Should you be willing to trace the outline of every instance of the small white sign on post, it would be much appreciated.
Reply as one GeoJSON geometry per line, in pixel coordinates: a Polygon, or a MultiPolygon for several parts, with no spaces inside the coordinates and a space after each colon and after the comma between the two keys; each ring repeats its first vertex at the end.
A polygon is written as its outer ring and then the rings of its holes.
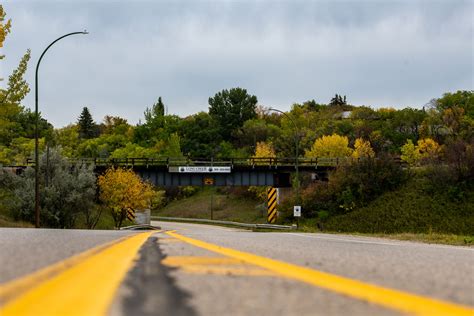
{"type": "Polygon", "coordinates": [[[301,206],[294,206],[294,217],[301,217],[301,206]]]}

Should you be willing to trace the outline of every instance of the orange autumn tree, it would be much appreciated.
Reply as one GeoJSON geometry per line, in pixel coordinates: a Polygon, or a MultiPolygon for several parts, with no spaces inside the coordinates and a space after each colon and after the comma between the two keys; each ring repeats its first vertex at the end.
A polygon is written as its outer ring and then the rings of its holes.
{"type": "Polygon", "coordinates": [[[150,208],[154,196],[154,192],[150,184],[144,181],[130,169],[118,168],[108,168],[104,175],[99,176],[98,181],[100,192],[100,199],[111,212],[116,228],[120,228],[127,215],[129,209],[133,210],[150,208]]]}

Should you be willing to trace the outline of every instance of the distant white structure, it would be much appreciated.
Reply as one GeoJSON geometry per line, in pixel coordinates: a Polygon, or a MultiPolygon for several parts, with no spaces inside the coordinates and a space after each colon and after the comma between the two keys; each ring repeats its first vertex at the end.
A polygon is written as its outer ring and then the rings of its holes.
{"type": "Polygon", "coordinates": [[[341,115],[341,118],[344,119],[349,119],[351,115],[352,111],[343,111],[341,115]]]}

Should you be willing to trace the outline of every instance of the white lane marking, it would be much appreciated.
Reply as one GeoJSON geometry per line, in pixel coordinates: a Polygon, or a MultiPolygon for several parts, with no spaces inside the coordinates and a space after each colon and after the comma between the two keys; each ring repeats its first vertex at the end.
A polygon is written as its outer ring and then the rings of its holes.
{"type": "Polygon", "coordinates": [[[324,236],[308,235],[304,234],[292,233],[286,233],[292,235],[309,238],[331,240],[345,242],[359,243],[368,244],[385,245],[394,246],[417,246],[426,245],[430,247],[434,247],[439,248],[457,250],[463,250],[474,251],[474,248],[461,247],[457,247],[441,245],[432,244],[412,243],[408,241],[397,243],[382,242],[374,241],[370,241],[351,239],[340,238],[324,236]]]}
{"type": "Polygon", "coordinates": [[[345,242],[359,243],[370,244],[388,245],[395,246],[399,246],[400,244],[381,242],[370,241],[356,240],[350,239],[338,238],[322,236],[308,235],[304,234],[292,233],[288,233],[289,235],[293,235],[302,237],[318,239],[322,239],[338,241],[345,242]]]}

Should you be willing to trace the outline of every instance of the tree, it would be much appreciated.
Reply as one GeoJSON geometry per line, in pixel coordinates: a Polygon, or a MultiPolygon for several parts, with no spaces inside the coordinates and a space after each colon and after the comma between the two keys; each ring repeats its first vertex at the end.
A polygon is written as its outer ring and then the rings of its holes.
{"type": "Polygon", "coordinates": [[[276,156],[275,152],[271,143],[262,142],[258,142],[256,146],[254,158],[275,158],[276,156]]]}
{"type": "Polygon", "coordinates": [[[84,107],[82,111],[78,120],[79,131],[79,135],[81,139],[90,139],[97,136],[97,126],[94,122],[91,114],[88,108],[84,107]]]}
{"type": "Polygon", "coordinates": [[[247,146],[255,149],[258,142],[264,142],[277,137],[281,132],[280,128],[273,124],[269,123],[262,119],[253,119],[245,122],[241,129],[235,134],[237,142],[239,146],[247,146]]]}
{"type": "Polygon", "coordinates": [[[416,164],[419,160],[419,154],[416,148],[411,139],[408,139],[405,145],[402,146],[401,151],[401,160],[404,161],[410,165],[412,165],[416,164]]]}
{"type": "MultiPolygon", "coordinates": [[[[275,158],[276,156],[275,152],[271,143],[262,142],[258,142],[256,146],[255,153],[252,157],[253,158],[275,158]]],[[[254,186],[250,186],[248,190],[248,191],[253,193],[257,199],[262,200],[260,201],[265,201],[266,197],[267,187],[254,186]]],[[[256,164],[262,164],[257,161],[256,164]]]]}
{"type": "Polygon", "coordinates": [[[161,95],[158,99],[157,103],[153,104],[152,108],[150,109],[147,107],[144,113],[145,120],[147,124],[151,124],[155,121],[165,116],[165,106],[162,100],[161,95]]]}
{"type": "Polygon", "coordinates": [[[106,115],[103,122],[100,127],[101,129],[101,133],[106,134],[114,134],[123,135],[128,137],[130,133],[131,127],[128,123],[126,119],[116,116],[112,116],[106,115]]]}
{"type": "Polygon", "coordinates": [[[305,156],[309,158],[325,157],[330,158],[347,157],[351,155],[352,151],[348,146],[349,141],[347,137],[334,134],[329,136],[324,136],[316,140],[310,150],[306,152],[305,156]]]}
{"type": "Polygon", "coordinates": [[[417,150],[419,159],[427,161],[434,160],[435,160],[439,157],[440,151],[440,146],[437,142],[430,138],[426,138],[424,139],[418,140],[417,144],[416,149],[417,150]]]}
{"type": "Polygon", "coordinates": [[[463,109],[465,114],[466,115],[471,118],[474,118],[474,90],[460,90],[454,93],[446,93],[440,98],[433,101],[434,105],[438,110],[441,114],[444,110],[455,107],[459,107],[463,109]]]}
{"type": "MultiPolygon", "coordinates": [[[[94,207],[94,203],[96,191],[96,180],[92,166],[82,165],[76,165],[71,163],[61,155],[58,149],[53,148],[41,155],[40,160],[39,168],[40,191],[42,192],[40,196],[41,222],[43,227],[64,228],[73,228],[79,215],[94,207]]],[[[14,217],[18,219],[29,221],[33,223],[35,218],[34,211],[34,189],[35,175],[34,168],[29,167],[18,179],[18,183],[15,187],[15,193],[18,203],[14,217]]]]}
{"type": "Polygon", "coordinates": [[[110,154],[110,158],[159,158],[160,154],[159,153],[159,148],[144,148],[137,144],[129,142],[124,147],[118,148],[110,154]]]}
{"type": "Polygon", "coordinates": [[[411,165],[416,165],[422,162],[427,162],[432,161],[438,158],[440,154],[441,150],[439,144],[431,138],[426,138],[418,140],[416,147],[413,143],[411,139],[408,139],[405,145],[401,149],[402,154],[401,159],[411,165]]]}
{"type": "Polygon", "coordinates": [[[181,149],[180,142],[180,138],[177,133],[173,133],[168,140],[166,150],[165,148],[164,156],[172,158],[182,158],[183,156],[181,149]]]}
{"type": "Polygon", "coordinates": [[[223,90],[220,92],[216,93],[214,97],[209,98],[209,113],[219,127],[222,136],[224,140],[230,140],[234,132],[242,127],[245,121],[252,119],[257,117],[256,110],[256,106],[258,101],[256,96],[248,94],[246,89],[238,88],[233,88],[229,90],[223,90]]]}
{"type": "Polygon", "coordinates": [[[183,120],[179,129],[179,134],[181,137],[181,141],[183,153],[187,156],[197,158],[212,157],[216,154],[215,150],[219,145],[222,140],[222,137],[220,133],[219,128],[213,121],[210,115],[204,112],[200,112],[184,119],[183,120]]]}
{"type": "Polygon", "coordinates": [[[98,183],[100,190],[100,199],[104,204],[106,208],[110,210],[115,223],[115,228],[120,228],[127,215],[127,210],[134,210],[150,208],[154,196],[154,192],[150,184],[144,181],[130,169],[118,168],[108,168],[104,174],[98,177],[98,183]]]}
{"type": "Polygon", "coordinates": [[[337,94],[334,95],[336,96],[332,98],[329,104],[331,106],[338,106],[347,105],[346,96],[343,97],[337,94]]]}
{"type": "Polygon", "coordinates": [[[27,65],[30,58],[30,51],[28,50],[21,60],[18,66],[9,77],[7,89],[0,89],[0,143],[7,144],[17,135],[21,133],[21,126],[18,121],[18,117],[21,113],[23,109],[20,104],[23,99],[30,91],[29,86],[24,78],[27,69],[27,65]]]}
{"type": "Polygon", "coordinates": [[[375,155],[375,153],[371,146],[370,142],[365,140],[361,138],[357,138],[355,141],[354,148],[352,155],[353,158],[373,158],[375,155]]]}
{"type": "MultiPolygon", "coordinates": [[[[11,19],[9,19],[5,21],[6,14],[4,10],[2,5],[0,5],[0,48],[3,48],[3,44],[5,40],[7,35],[10,33],[11,29],[11,19]]],[[[0,60],[4,58],[5,57],[4,55],[0,55],[0,60]]]]}

